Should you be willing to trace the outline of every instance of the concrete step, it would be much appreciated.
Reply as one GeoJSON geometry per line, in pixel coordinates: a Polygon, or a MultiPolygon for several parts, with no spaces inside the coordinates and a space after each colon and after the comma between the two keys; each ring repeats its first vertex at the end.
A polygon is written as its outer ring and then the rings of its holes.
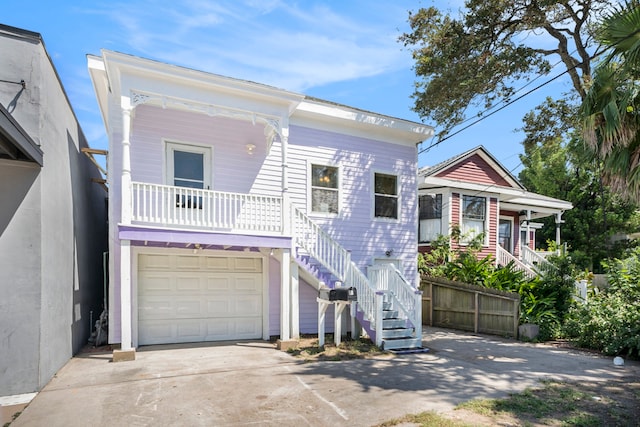
{"type": "Polygon", "coordinates": [[[413,328],[397,328],[389,329],[385,328],[382,332],[382,339],[401,338],[413,338],[413,328]]]}
{"type": "Polygon", "coordinates": [[[383,315],[383,319],[395,319],[398,317],[398,313],[400,313],[396,310],[384,310],[382,314],[383,315]]]}
{"type": "Polygon", "coordinates": [[[407,326],[407,321],[404,319],[391,318],[393,319],[383,319],[383,329],[403,328],[407,326]]]}
{"type": "Polygon", "coordinates": [[[383,339],[383,350],[406,349],[414,349],[422,347],[421,337],[416,337],[414,338],[399,338],[383,339]]]}

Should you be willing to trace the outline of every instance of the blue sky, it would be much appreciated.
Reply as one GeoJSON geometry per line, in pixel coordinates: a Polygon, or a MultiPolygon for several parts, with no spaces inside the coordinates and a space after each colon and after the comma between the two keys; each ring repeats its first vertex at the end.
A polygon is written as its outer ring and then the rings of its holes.
{"type": "MultiPolygon", "coordinates": [[[[407,29],[408,11],[435,4],[442,9],[458,10],[463,1],[375,0],[295,1],[279,0],[157,1],[147,0],[112,1],[66,1],[34,0],[3,9],[1,23],[37,32],[41,34],[89,143],[93,148],[107,148],[107,140],[87,70],[86,54],[99,55],[102,48],[214,73],[258,82],[367,110],[414,121],[422,121],[411,109],[414,76],[411,55],[396,39],[407,29]]],[[[522,134],[513,131],[521,125],[522,116],[540,102],[546,93],[535,93],[419,156],[419,166],[432,165],[481,144],[509,169],[519,172],[522,134]]],[[[545,88],[546,92],[567,90],[568,86],[561,82],[545,88]]],[[[423,147],[434,141],[425,141],[423,147]]]]}

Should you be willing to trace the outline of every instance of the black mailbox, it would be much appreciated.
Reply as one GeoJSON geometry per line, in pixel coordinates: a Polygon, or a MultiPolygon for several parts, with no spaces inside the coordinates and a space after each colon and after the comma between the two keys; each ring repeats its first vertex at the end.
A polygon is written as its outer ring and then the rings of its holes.
{"type": "Polygon", "coordinates": [[[340,287],[334,289],[324,288],[320,289],[318,296],[321,299],[331,301],[357,301],[357,292],[355,287],[340,287]]]}
{"type": "Polygon", "coordinates": [[[337,288],[329,290],[329,301],[353,301],[357,300],[357,293],[356,288],[352,287],[345,287],[341,288],[337,288]]]}

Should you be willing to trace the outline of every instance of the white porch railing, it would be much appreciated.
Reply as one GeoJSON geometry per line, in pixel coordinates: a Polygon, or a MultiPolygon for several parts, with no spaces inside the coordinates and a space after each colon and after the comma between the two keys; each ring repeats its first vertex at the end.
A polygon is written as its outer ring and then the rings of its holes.
{"type": "Polygon", "coordinates": [[[541,272],[545,272],[556,268],[553,264],[546,260],[546,258],[530,248],[526,246],[521,246],[521,256],[524,263],[529,266],[541,272]]]}
{"type": "Polygon", "coordinates": [[[223,192],[163,185],[132,182],[132,222],[167,226],[188,227],[194,227],[227,231],[248,231],[280,234],[283,230],[282,197],[266,196],[223,192]]]}
{"type": "Polygon", "coordinates": [[[522,271],[527,278],[533,278],[537,276],[536,272],[529,267],[506,250],[502,247],[498,245],[497,250],[497,255],[496,260],[498,265],[505,266],[509,264],[509,262],[513,262],[516,269],[522,271]]]}
{"type": "Polygon", "coordinates": [[[378,290],[386,291],[394,301],[394,307],[399,308],[399,311],[403,313],[416,331],[416,336],[421,336],[422,314],[422,291],[415,289],[395,266],[391,264],[375,265],[367,268],[370,283],[378,290]]]}

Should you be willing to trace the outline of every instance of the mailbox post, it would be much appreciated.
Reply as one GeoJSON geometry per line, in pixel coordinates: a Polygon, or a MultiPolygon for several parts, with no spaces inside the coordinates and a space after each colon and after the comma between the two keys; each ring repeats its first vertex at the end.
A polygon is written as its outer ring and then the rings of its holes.
{"type": "MultiPolygon", "coordinates": [[[[353,287],[338,287],[333,289],[325,288],[320,289],[317,300],[318,304],[318,341],[320,347],[324,346],[325,332],[325,319],[326,311],[331,304],[335,305],[334,314],[334,343],[338,346],[341,342],[342,315],[346,307],[352,303],[357,301],[357,290],[353,287]]],[[[355,316],[355,311],[351,310],[350,315],[355,316]]]]}

